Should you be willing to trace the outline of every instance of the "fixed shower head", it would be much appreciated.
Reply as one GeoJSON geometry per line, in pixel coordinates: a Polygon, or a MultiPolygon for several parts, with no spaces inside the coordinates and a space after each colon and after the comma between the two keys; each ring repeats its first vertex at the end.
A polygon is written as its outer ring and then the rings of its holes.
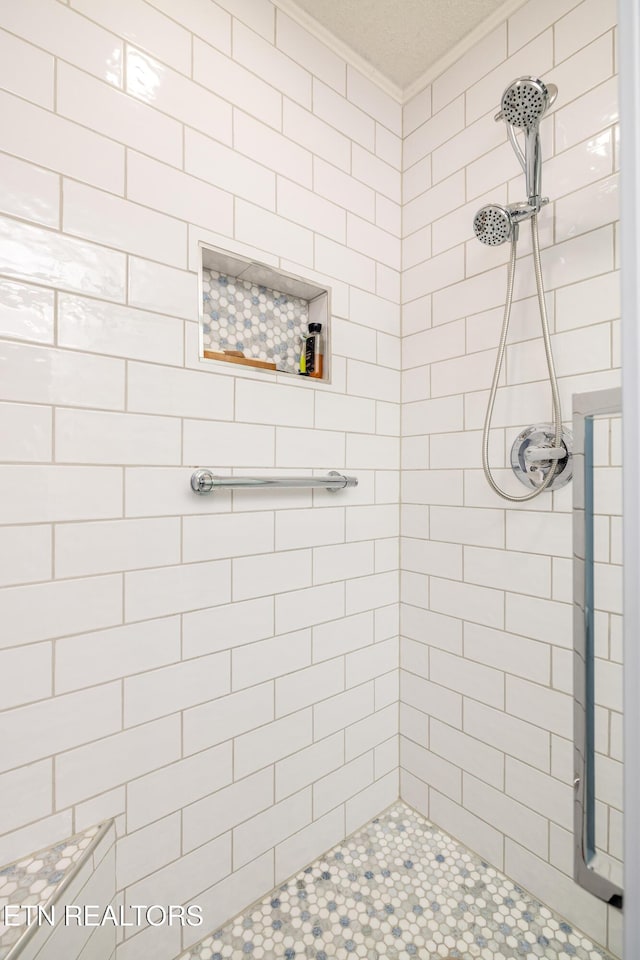
{"type": "Polygon", "coordinates": [[[492,204],[481,208],[476,214],[473,221],[473,228],[476,235],[481,242],[487,245],[499,245],[509,240],[512,234],[513,226],[512,220],[507,209],[500,205],[492,204]]]}
{"type": "Polygon", "coordinates": [[[553,102],[557,95],[557,87],[552,84],[546,85],[539,79],[532,77],[521,77],[508,86],[502,95],[501,104],[501,115],[505,121],[515,127],[529,129],[537,125],[548,108],[553,102]]]}
{"type": "Polygon", "coordinates": [[[536,212],[536,208],[528,204],[513,204],[506,206],[495,204],[490,204],[481,208],[476,214],[473,221],[474,232],[479,240],[486,245],[499,245],[513,238],[517,239],[517,230],[519,222],[530,217],[536,212]]]}

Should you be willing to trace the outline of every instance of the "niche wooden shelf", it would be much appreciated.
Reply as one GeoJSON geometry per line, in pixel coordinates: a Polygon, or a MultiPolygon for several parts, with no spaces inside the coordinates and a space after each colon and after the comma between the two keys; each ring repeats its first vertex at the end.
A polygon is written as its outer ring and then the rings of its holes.
{"type": "Polygon", "coordinates": [[[204,350],[203,355],[205,359],[221,360],[222,361],[241,365],[266,369],[277,370],[276,363],[251,358],[235,356],[215,351],[204,350]]]}

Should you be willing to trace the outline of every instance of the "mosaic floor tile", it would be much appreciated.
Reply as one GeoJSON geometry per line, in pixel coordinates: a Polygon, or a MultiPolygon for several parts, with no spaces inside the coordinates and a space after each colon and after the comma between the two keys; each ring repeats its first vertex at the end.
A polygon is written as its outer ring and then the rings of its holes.
{"type": "MultiPolygon", "coordinates": [[[[6,905],[45,905],[58,885],[75,865],[100,829],[99,824],[71,837],[54,846],[41,850],[30,856],[0,868],[0,913],[6,905]]],[[[24,933],[25,925],[6,927],[0,924],[0,960],[6,956],[14,942],[24,933]]]]}
{"type": "Polygon", "coordinates": [[[380,816],[229,923],[180,956],[177,960],[258,960],[306,958],[345,960],[382,957],[392,960],[470,960],[477,957],[481,960],[611,960],[610,956],[540,902],[400,801],[380,816]]]}

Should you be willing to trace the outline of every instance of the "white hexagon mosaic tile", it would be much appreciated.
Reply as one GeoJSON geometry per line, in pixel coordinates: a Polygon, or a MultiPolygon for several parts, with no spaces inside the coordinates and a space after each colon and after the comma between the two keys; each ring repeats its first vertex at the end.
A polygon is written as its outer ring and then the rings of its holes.
{"type": "MultiPolygon", "coordinates": [[[[45,906],[57,887],[74,866],[81,858],[100,828],[98,824],[59,843],[6,866],[0,869],[0,912],[6,905],[37,906],[45,906]]],[[[23,925],[0,928],[0,960],[7,955],[11,946],[26,931],[23,925]]],[[[16,922],[20,919],[20,915],[16,915],[16,922]]]]}
{"type": "Polygon", "coordinates": [[[435,960],[533,960],[611,960],[609,955],[540,902],[400,801],[351,837],[184,954],[177,960],[258,960],[306,958],[345,960],[372,958],[435,960]]]}
{"type": "Polygon", "coordinates": [[[205,268],[203,272],[203,349],[215,351],[240,350],[246,357],[273,362],[280,371],[298,373],[302,337],[307,332],[308,304],[306,300],[205,268]]]}

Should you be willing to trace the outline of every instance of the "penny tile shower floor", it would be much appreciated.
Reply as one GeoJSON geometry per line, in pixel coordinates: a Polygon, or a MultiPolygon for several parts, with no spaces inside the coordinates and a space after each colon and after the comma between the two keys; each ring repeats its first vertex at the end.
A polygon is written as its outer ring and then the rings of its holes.
{"type": "Polygon", "coordinates": [[[400,802],[226,925],[183,954],[178,960],[258,960],[306,958],[346,960],[377,957],[425,960],[471,959],[500,960],[540,958],[551,960],[609,960],[609,956],[581,933],[496,870],[404,804],[400,802]]]}

